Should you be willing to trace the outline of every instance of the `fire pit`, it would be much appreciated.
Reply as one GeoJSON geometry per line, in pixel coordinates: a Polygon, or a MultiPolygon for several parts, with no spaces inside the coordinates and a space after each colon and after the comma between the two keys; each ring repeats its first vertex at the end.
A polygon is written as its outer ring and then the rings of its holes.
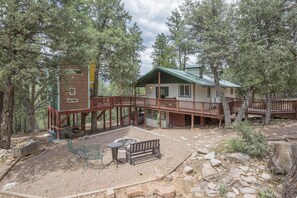
{"type": "Polygon", "coordinates": [[[121,138],[114,141],[114,142],[118,142],[123,143],[123,146],[118,149],[121,151],[125,151],[125,146],[127,149],[130,145],[130,144],[138,142],[138,141],[140,141],[135,138],[125,137],[126,138],[121,138]]]}

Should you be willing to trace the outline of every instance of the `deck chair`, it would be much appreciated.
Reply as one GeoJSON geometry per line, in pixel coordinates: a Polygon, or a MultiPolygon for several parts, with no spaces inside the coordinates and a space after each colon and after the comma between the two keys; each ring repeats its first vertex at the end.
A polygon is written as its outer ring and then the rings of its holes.
{"type": "Polygon", "coordinates": [[[89,144],[85,144],[83,147],[83,154],[82,158],[84,159],[88,166],[88,161],[91,160],[99,160],[101,161],[101,165],[103,165],[103,160],[104,152],[102,151],[99,143],[91,143],[89,144]]]}

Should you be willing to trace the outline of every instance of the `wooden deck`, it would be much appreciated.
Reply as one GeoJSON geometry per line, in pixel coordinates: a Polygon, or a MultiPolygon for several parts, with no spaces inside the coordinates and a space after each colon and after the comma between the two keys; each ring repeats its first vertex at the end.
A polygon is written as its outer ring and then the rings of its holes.
{"type": "MultiPolygon", "coordinates": [[[[61,127],[67,120],[67,126],[70,126],[70,115],[74,116],[79,113],[81,114],[81,122],[82,130],[85,131],[85,118],[90,112],[101,111],[101,112],[97,117],[97,121],[101,116],[103,119],[104,130],[105,128],[105,115],[109,110],[109,127],[111,130],[112,126],[111,112],[114,108],[116,111],[116,119],[117,125],[123,126],[124,118],[128,116],[128,121],[129,125],[133,119],[136,123],[138,115],[133,115],[133,111],[144,112],[145,115],[147,109],[155,110],[161,112],[167,112],[191,115],[192,128],[194,121],[194,116],[200,116],[200,123],[204,124],[205,118],[212,118],[220,120],[220,124],[224,118],[223,113],[222,103],[216,102],[200,102],[187,100],[165,99],[158,99],[141,97],[125,96],[112,96],[110,97],[98,97],[90,99],[90,108],[84,109],[75,109],[58,111],[48,106],[48,129],[56,129],[60,132],[61,127]],[[122,115],[122,108],[128,108],[128,115],[122,115]]],[[[297,100],[279,100],[277,101],[272,101],[271,117],[275,117],[288,118],[297,119],[297,100]]],[[[265,116],[266,110],[266,101],[256,100],[250,105],[246,114],[258,115],[265,116]]],[[[243,103],[242,100],[234,99],[229,102],[230,112],[233,114],[238,113],[243,103]]]]}
{"type": "Polygon", "coordinates": [[[214,118],[220,119],[223,114],[222,105],[221,103],[200,102],[180,100],[170,99],[159,99],[139,97],[100,97],[96,98],[91,98],[91,107],[92,111],[107,109],[118,107],[134,107],[146,109],[152,109],[156,110],[176,113],[193,114],[199,116],[209,117],[214,118]]]}
{"type": "MultiPolygon", "coordinates": [[[[278,100],[276,101],[272,101],[271,108],[271,113],[272,117],[277,117],[290,118],[297,119],[297,100],[278,100]]],[[[264,116],[266,112],[266,102],[262,100],[256,100],[252,102],[247,111],[247,114],[257,115],[261,115],[264,116]]],[[[229,103],[229,105],[232,113],[238,113],[244,101],[240,100],[235,100],[229,103]]]]}

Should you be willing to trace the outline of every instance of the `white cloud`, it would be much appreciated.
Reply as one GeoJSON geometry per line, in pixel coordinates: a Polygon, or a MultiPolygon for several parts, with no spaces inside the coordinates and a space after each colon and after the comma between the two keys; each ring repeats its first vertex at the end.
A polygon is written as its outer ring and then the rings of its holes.
{"type": "Polygon", "coordinates": [[[141,74],[148,72],[152,67],[152,61],[150,57],[152,50],[153,52],[152,46],[154,42],[157,35],[161,33],[168,34],[168,29],[165,23],[167,20],[167,18],[171,16],[171,11],[172,11],[184,2],[184,0],[148,0],[150,1],[144,0],[124,0],[122,1],[125,5],[125,8],[130,14],[133,18],[132,20],[138,24],[142,31],[142,36],[144,40],[144,45],[148,48],[143,52],[141,53],[142,61],[141,74]]]}

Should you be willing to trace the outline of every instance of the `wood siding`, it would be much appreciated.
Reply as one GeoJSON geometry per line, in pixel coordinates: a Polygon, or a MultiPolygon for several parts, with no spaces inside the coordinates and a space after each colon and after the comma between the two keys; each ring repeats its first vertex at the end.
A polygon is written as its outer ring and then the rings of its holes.
{"type": "MultiPolygon", "coordinates": [[[[60,79],[60,110],[69,110],[80,109],[84,109],[88,108],[89,101],[88,90],[88,73],[87,69],[86,69],[82,71],[82,74],[74,74],[62,76],[60,79]],[[70,95],[69,90],[69,88],[75,88],[75,95],[70,95]],[[78,101],[78,102],[71,103],[66,100],[73,100],[75,99],[79,100],[78,101]]],[[[69,66],[68,64],[67,69],[80,69],[80,67],[76,66],[69,66]]]]}

